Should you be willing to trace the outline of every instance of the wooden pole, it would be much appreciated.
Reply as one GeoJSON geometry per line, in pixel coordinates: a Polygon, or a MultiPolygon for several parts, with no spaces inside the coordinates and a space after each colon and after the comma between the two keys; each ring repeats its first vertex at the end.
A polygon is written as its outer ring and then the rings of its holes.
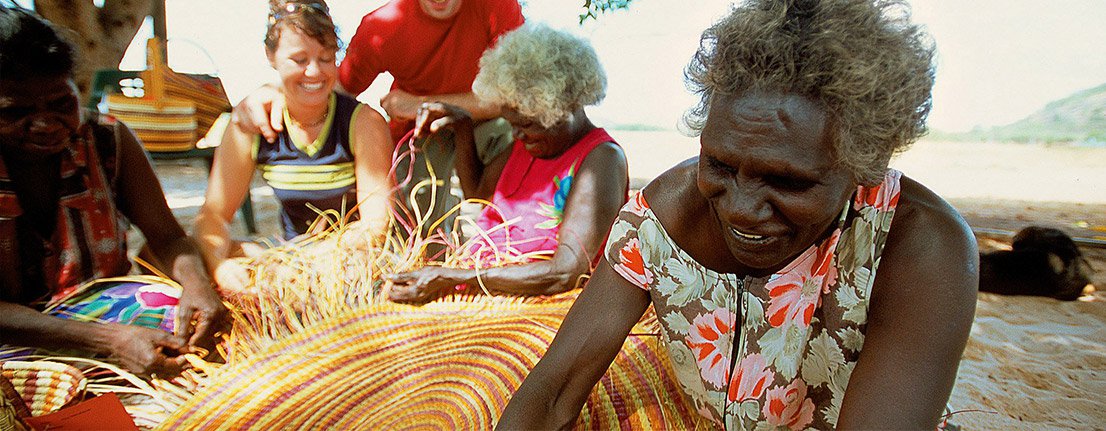
{"type": "Polygon", "coordinates": [[[165,59],[167,65],[168,60],[166,48],[167,44],[167,25],[165,0],[154,0],[151,15],[153,22],[153,28],[154,36],[163,42],[159,44],[159,48],[161,51],[161,58],[165,59]]]}

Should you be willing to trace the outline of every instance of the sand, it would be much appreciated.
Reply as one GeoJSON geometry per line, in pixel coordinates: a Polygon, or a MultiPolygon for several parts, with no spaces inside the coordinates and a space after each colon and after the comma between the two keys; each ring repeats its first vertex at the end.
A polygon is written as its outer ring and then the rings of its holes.
{"type": "MultiPolygon", "coordinates": [[[[1106,248],[1082,247],[1094,270],[1091,282],[1101,289],[1072,302],[1030,297],[1009,297],[980,293],[976,317],[950,402],[953,409],[966,411],[953,416],[953,422],[967,429],[1106,429],[1106,339],[1106,248]]],[[[1005,234],[1033,224],[1058,228],[1089,242],[1106,240],[1106,148],[1090,148],[1067,145],[1032,145],[1001,143],[966,143],[923,141],[892,161],[892,165],[949,200],[978,232],[982,249],[1002,248],[1009,239],[1005,234]]],[[[630,164],[631,186],[637,189],[675,163],[697,154],[696,140],[670,132],[610,132],[624,146],[630,164]]],[[[160,161],[155,165],[172,208],[188,229],[202,199],[206,173],[200,161],[160,161]]],[[[276,206],[267,187],[255,180],[253,195],[262,238],[278,234],[276,206]]],[[[245,236],[241,222],[234,225],[236,235],[245,236]]]]}
{"type": "Polygon", "coordinates": [[[1089,429],[1106,426],[1106,413],[1101,406],[1106,390],[1106,309],[1103,305],[1106,295],[1098,292],[1082,301],[1063,302],[1042,298],[1021,297],[1013,298],[980,293],[975,321],[950,404],[957,410],[981,410],[954,415],[954,422],[971,429],[1089,429]]]}

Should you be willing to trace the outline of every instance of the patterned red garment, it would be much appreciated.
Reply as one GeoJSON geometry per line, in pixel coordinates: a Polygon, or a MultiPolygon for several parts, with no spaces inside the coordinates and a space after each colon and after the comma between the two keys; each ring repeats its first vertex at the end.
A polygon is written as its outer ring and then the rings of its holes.
{"type": "MultiPolygon", "coordinates": [[[[126,238],[127,222],[115,206],[113,185],[117,171],[118,134],[120,125],[84,123],[69,148],[62,154],[59,183],[59,197],[56,227],[51,238],[43,240],[43,249],[47,251],[41,264],[49,296],[54,299],[63,297],[85,280],[123,275],[129,271],[130,265],[126,253],[126,238]]],[[[24,214],[6,165],[0,159],[0,264],[7,268],[21,268],[21,259],[17,231],[17,218],[24,214]]],[[[19,272],[5,272],[5,283],[20,290],[27,288],[19,272]]]]}

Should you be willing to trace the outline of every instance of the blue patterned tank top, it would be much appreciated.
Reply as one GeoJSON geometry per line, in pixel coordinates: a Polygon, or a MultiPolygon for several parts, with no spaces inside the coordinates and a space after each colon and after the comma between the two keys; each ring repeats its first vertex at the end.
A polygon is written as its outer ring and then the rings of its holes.
{"type": "MultiPolygon", "coordinates": [[[[281,204],[281,218],[284,238],[289,239],[306,232],[312,222],[318,218],[320,211],[335,210],[343,214],[356,204],[354,154],[351,144],[354,138],[352,124],[359,110],[364,106],[351,97],[332,93],[330,98],[327,117],[318,138],[313,142],[299,142],[291,137],[287,130],[282,131],[275,143],[268,143],[256,137],[254,143],[254,159],[264,179],[273,190],[276,197],[281,204]]],[[[286,110],[285,123],[290,123],[286,110]]]]}

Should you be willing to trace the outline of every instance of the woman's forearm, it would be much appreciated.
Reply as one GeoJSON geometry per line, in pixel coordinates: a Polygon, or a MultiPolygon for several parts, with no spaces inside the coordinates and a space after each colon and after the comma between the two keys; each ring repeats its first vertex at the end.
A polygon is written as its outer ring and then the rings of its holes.
{"type": "Polygon", "coordinates": [[[575,423],[580,413],[581,406],[569,401],[569,397],[564,397],[565,382],[559,383],[548,377],[553,371],[544,369],[543,363],[539,362],[526,378],[523,383],[513,395],[502,413],[500,420],[494,429],[499,430],[570,429],[575,423]]]}
{"type": "Polygon", "coordinates": [[[171,278],[180,283],[186,290],[200,288],[206,288],[211,286],[211,281],[198,248],[191,238],[184,235],[166,244],[159,246],[150,246],[159,259],[168,264],[171,278]]]}
{"type": "Polygon", "coordinates": [[[487,199],[492,195],[483,189],[485,167],[478,155],[475,146],[473,127],[471,121],[465,124],[454,128],[454,137],[456,156],[455,168],[461,188],[465,198],[476,198],[487,199]]]}
{"type": "Polygon", "coordinates": [[[229,223],[216,215],[207,213],[202,207],[200,213],[196,218],[194,235],[196,239],[197,245],[204,262],[211,271],[215,271],[222,262],[229,258],[233,243],[230,239],[229,228],[229,223]]]}
{"type": "Polygon", "coordinates": [[[459,282],[474,288],[484,287],[490,292],[520,295],[548,295],[563,292],[581,285],[589,267],[584,266],[559,263],[555,260],[547,260],[515,265],[510,265],[483,269],[463,270],[464,278],[459,282]]]}
{"type": "Polygon", "coordinates": [[[588,286],[584,288],[566,316],[549,348],[510,400],[501,417],[497,430],[566,429],[573,425],[594,386],[602,377],[620,350],[628,333],[650,304],[648,293],[620,278],[609,266],[601,261],[588,286]]]}
{"type": "Polygon", "coordinates": [[[27,347],[48,348],[74,348],[98,354],[109,354],[106,348],[109,328],[101,324],[62,319],[44,314],[25,306],[13,303],[0,302],[0,344],[10,344],[27,347]]]}

